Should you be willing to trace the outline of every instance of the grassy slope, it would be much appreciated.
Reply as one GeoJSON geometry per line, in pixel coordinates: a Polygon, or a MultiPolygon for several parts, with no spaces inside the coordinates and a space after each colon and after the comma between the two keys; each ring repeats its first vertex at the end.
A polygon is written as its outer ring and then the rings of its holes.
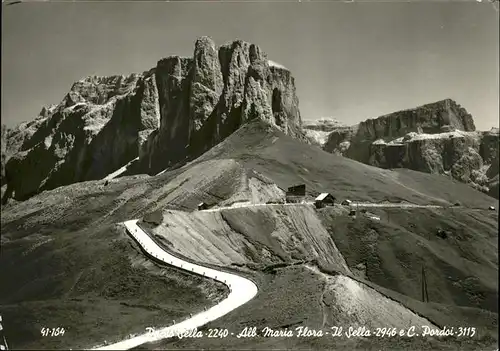
{"type": "MultiPolygon", "coordinates": [[[[498,318],[496,301],[498,265],[497,250],[497,212],[461,208],[444,210],[427,209],[423,210],[372,210],[383,218],[382,223],[374,223],[366,219],[353,220],[347,216],[330,218],[326,209],[321,217],[335,242],[343,247],[342,254],[349,260],[351,269],[367,260],[367,284],[433,320],[438,326],[453,325],[477,326],[481,331],[480,337],[460,346],[466,349],[481,349],[485,345],[495,344],[498,318]],[[420,303],[420,269],[423,261],[426,268],[431,303],[420,303]],[[445,230],[450,234],[446,240],[436,236],[437,228],[445,230]],[[392,211],[389,222],[387,224],[387,213],[392,211]]],[[[419,204],[452,204],[459,201],[464,207],[484,209],[491,205],[499,205],[496,200],[465,185],[440,176],[405,170],[383,170],[325,153],[316,148],[299,143],[278,132],[259,123],[253,123],[242,128],[234,135],[192,163],[216,159],[234,158],[249,168],[253,168],[275,181],[283,188],[303,181],[313,192],[330,191],[339,197],[370,201],[408,201],[419,204]]],[[[247,347],[308,347],[327,348],[333,346],[325,341],[258,340],[207,340],[199,341],[186,340],[164,343],[162,347],[242,348],[247,347]]],[[[259,294],[260,304],[268,306],[269,311],[260,311],[262,327],[290,301],[286,300],[280,304],[259,294]]],[[[433,349],[438,346],[430,340],[402,340],[399,347],[433,349]]],[[[347,343],[344,349],[395,346],[394,341],[380,340],[372,345],[366,340],[357,344],[347,343]]],[[[231,317],[215,323],[218,327],[233,326],[244,317],[245,306],[231,317]]],[[[451,340],[448,346],[439,343],[439,349],[456,349],[459,340],[451,340]]],[[[276,289],[273,293],[279,294],[279,284],[269,289],[276,289]]],[[[313,284],[308,294],[317,294],[313,284]]],[[[291,317],[282,324],[293,324],[291,317]]],[[[293,287],[297,287],[297,281],[294,277],[293,287]]],[[[254,315],[252,311],[252,321],[259,318],[254,315]]]]}
{"type": "Polygon", "coordinates": [[[361,264],[368,280],[386,288],[399,292],[417,300],[421,299],[421,266],[425,267],[429,301],[460,306],[473,307],[498,312],[497,296],[498,292],[497,212],[460,209],[415,209],[409,210],[387,209],[374,211],[383,219],[378,223],[361,216],[354,218],[338,214],[330,208],[318,211],[325,226],[329,231],[337,246],[351,268],[361,264]],[[436,235],[439,228],[448,231],[448,237],[444,239],[436,235]]]}
{"type": "Polygon", "coordinates": [[[140,208],[139,192],[134,197],[125,179],[121,184],[114,184],[104,188],[96,182],[89,184],[77,184],[50,192],[45,192],[27,201],[2,208],[2,241],[0,261],[0,312],[3,316],[6,336],[10,346],[17,349],[42,348],[82,348],[126,337],[130,333],[143,333],[148,326],[159,326],[171,323],[171,319],[180,319],[214,304],[227,293],[226,288],[221,285],[185,274],[179,271],[154,264],[146,259],[138,247],[125,233],[124,227],[112,224],[129,218],[140,208]],[[40,331],[42,327],[64,327],[66,331],[63,337],[41,337],[40,331]]]}
{"type": "MultiPolygon", "coordinates": [[[[166,184],[181,172],[174,171],[157,178],[127,177],[113,180],[106,187],[104,181],[93,181],[75,184],[39,194],[23,202],[14,202],[2,207],[2,252],[0,258],[0,312],[4,316],[7,337],[12,347],[21,348],[87,347],[113,337],[124,337],[130,333],[142,332],[148,326],[164,323],[215,304],[227,291],[220,285],[208,281],[203,283],[197,278],[181,274],[174,270],[150,266],[130,266],[130,259],[137,259],[144,256],[137,249],[129,246],[130,239],[112,225],[117,222],[140,217],[159,204],[165,206],[164,201],[176,186],[166,184]],[[40,336],[41,326],[65,327],[67,331],[64,337],[53,338],[40,336]]],[[[203,193],[180,198],[180,208],[185,203],[195,206],[200,201],[211,195],[203,193]]],[[[220,190],[227,180],[223,179],[215,184],[220,190]]]]}
{"type": "Polygon", "coordinates": [[[330,309],[321,304],[325,283],[324,279],[302,265],[277,269],[267,273],[255,273],[254,278],[258,283],[260,290],[256,298],[227,315],[211,323],[202,329],[205,334],[203,338],[168,339],[154,344],[145,344],[137,349],[191,349],[221,350],[256,349],[260,350],[281,349],[333,350],[379,350],[383,349],[394,350],[477,350],[493,349],[496,341],[489,335],[482,335],[468,340],[455,338],[442,341],[432,337],[394,338],[361,337],[345,338],[334,338],[330,336],[297,338],[273,337],[263,337],[262,329],[268,327],[277,330],[294,330],[299,326],[306,326],[312,329],[325,331],[338,324],[332,323],[323,324],[326,312],[328,320],[332,320],[336,312],[333,305],[330,309]],[[249,338],[239,338],[235,336],[246,327],[256,327],[260,336],[249,338]],[[228,329],[229,335],[224,338],[207,338],[210,328],[228,329]]]}
{"type": "MultiPolygon", "coordinates": [[[[480,210],[460,209],[376,209],[370,210],[382,218],[382,222],[374,222],[359,215],[355,220],[347,215],[348,211],[337,208],[320,209],[318,215],[353,272],[357,272],[357,265],[364,262],[366,279],[356,278],[440,326],[475,326],[478,330],[479,336],[460,345],[462,349],[479,349],[496,342],[498,311],[496,299],[498,266],[496,231],[496,212],[480,210]],[[419,302],[421,284],[420,269],[425,264],[429,291],[430,303],[419,302]],[[445,240],[435,235],[438,228],[446,230],[450,235],[445,240]]],[[[295,260],[280,254],[284,247],[286,251],[301,247],[299,242],[273,241],[279,234],[277,223],[280,217],[272,214],[284,210],[279,205],[275,208],[243,209],[239,208],[212,213],[195,212],[183,215],[165,214],[166,228],[158,227],[150,230],[158,236],[168,239],[167,248],[173,251],[179,251],[197,261],[205,261],[198,251],[184,247],[184,242],[210,242],[200,245],[209,250],[211,241],[217,247],[229,247],[226,260],[218,259],[222,253],[212,251],[207,257],[216,264],[240,263],[242,258],[253,264],[247,266],[261,269],[266,260],[264,256],[257,257],[246,248],[260,242],[271,257],[282,257],[283,262],[290,264],[295,260]],[[224,229],[217,227],[224,224],[230,226],[224,229]],[[220,221],[219,216],[225,217],[225,221],[220,221]],[[192,236],[200,231],[200,237],[192,236]],[[203,232],[205,226],[209,231],[203,232]]],[[[259,293],[258,299],[260,306],[267,306],[265,312],[260,309],[252,310],[252,317],[260,321],[259,328],[294,324],[295,317],[289,316],[277,324],[268,324],[269,320],[281,315],[283,309],[298,308],[287,303],[301,297],[307,306],[310,295],[318,296],[317,284],[310,283],[299,276],[295,277],[289,276],[289,284],[293,287],[292,298],[286,288],[274,282],[264,288],[272,297],[259,293]],[[285,302],[277,303],[277,296],[281,294],[285,302]],[[304,286],[297,286],[299,280],[304,286]]],[[[231,347],[233,341],[236,348],[256,347],[260,348],[293,347],[310,347],[327,348],[332,346],[323,341],[290,341],[285,339],[253,340],[209,340],[205,337],[203,342],[182,341],[165,343],[160,347],[217,348],[231,347]]],[[[378,340],[374,345],[381,347],[403,347],[452,350],[462,341],[454,340],[448,345],[422,340],[378,340]]],[[[216,323],[217,327],[231,326],[247,317],[242,306],[231,319],[216,323]]],[[[335,342],[335,348],[370,347],[366,342],[354,343],[345,341],[335,342]]],[[[303,236],[301,226],[289,227],[292,236],[303,236]]],[[[338,271],[338,267],[326,262],[320,253],[319,260],[328,267],[328,271],[338,271]]],[[[300,215],[295,210],[287,215],[300,223],[300,215]]],[[[313,328],[314,324],[308,319],[296,323],[313,328]]],[[[285,208],[305,208],[309,206],[297,205],[285,208]]],[[[300,259],[312,259],[310,253],[300,259]]]]}

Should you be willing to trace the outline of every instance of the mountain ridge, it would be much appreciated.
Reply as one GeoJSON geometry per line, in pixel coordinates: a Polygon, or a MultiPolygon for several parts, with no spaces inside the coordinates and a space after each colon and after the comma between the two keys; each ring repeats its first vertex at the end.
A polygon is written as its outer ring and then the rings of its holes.
{"type": "Polygon", "coordinates": [[[217,48],[210,37],[201,37],[196,40],[193,57],[170,56],[159,60],[156,67],[139,74],[103,76],[90,75],[74,83],[57,107],[43,108],[36,120],[18,126],[10,131],[2,132],[2,185],[8,184],[2,191],[5,198],[25,199],[41,191],[76,182],[102,178],[139,156],[134,169],[139,173],[155,174],[174,164],[196,157],[221,141],[250,119],[260,118],[289,134],[301,137],[301,119],[293,76],[285,67],[267,59],[267,55],[256,45],[238,39],[217,48]],[[13,141],[6,141],[14,135],[13,141]]]}
{"type": "MultiPolygon", "coordinates": [[[[497,170],[499,143],[498,128],[493,128],[489,131],[477,131],[472,116],[459,104],[450,98],[412,108],[399,111],[363,121],[353,126],[334,128],[317,138],[316,143],[326,151],[353,159],[371,165],[383,168],[406,168],[423,172],[440,174],[450,176],[492,196],[498,198],[498,174],[497,170]]],[[[308,135],[313,135],[314,131],[309,131],[308,135]]]]}
{"type": "Polygon", "coordinates": [[[293,75],[285,66],[268,59],[266,54],[257,46],[238,39],[217,47],[210,37],[199,37],[196,42],[192,57],[170,56],[159,60],[156,66],[141,73],[104,76],[91,75],[74,82],[59,104],[43,107],[38,116],[11,129],[2,125],[2,151],[1,178],[3,203],[11,196],[19,201],[39,192],[80,181],[101,179],[127,164],[132,163],[125,174],[155,174],[195,159],[228,137],[242,125],[257,117],[298,139],[321,147],[326,151],[382,168],[404,168],[450,176],[498,198],[498,166],[498,133],[476,131],[473,117],[460,105],[449,98],[365,120],[356,125],[346,126],[332,119],[302,121],[293,75]]]}

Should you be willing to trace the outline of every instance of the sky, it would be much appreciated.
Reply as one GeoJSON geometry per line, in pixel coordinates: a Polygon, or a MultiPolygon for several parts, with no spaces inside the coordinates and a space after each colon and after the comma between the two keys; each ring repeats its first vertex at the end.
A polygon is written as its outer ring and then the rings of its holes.
{"type": "Polygon", "coordinates": [[[448,98],[454,99],[473,115],[478,130],[486,130],[499,125],[499,15],[491,3],[474,1],[392,2],[316,2],[304,0],[300,2],[273,1],[208,2],[34,2],[2,7],[2,46],[1,112],[2,122],[10,126],[35,118],[43,106],[59,103],[75,81],[90,75],[110,75],[143,72],[155,66],[158,60],[171,55],[192,56],[196,38],[205,35],[212,37],[218,46],[239,39],[257,44],[268,54],[268,58],[287,67],[295,78],[302,119],[334,118],[346,124],[354,124],[366,119],[448,98]]]}

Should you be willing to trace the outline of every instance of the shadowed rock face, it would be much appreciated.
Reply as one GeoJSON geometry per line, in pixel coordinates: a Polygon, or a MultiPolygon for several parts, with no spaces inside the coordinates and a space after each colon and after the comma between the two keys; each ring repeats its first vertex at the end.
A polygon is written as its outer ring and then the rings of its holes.
{"type": "Polygon", "coordinates": [[[53,112],[54,106],[50,107],[43,107],[37,118],[30,122],[24,122],[11,129],[2,124],[1,129],[1,183],[3,187],[7,182],[5,168],[7,162],[13,155],[19,151],[26,141],[30,139],[38,129],[42,123],[46,120],[48,115],[53,112]]]}
{"type": "Polygon", "coordinates": [[[8,193],[19,201],[39,192],[80,181],[100,179],[139,156],[139,160],[129,172],[155,174],[170,166],[181,164],[197,156],[223,140],[247,121],[258,118],[278,127],[287,134],[302,138],[301,121],[294,81],[289,71],[279,65],[271,64],[258,46],[238,40],[217,49],[211,38],[203,37],[196,41],[193,57],[187,58],[175,56],[160,60],[155,68],[141,74],[105,77],[90,76],[74,84],[58,106],[43,109],[35,121],[18,126],[12,130],[2,130],[2,184],[8,183],[8,193]]]}
{"type": "Polygon", "coordinates": [[[155,174],[169,166],[181,163],[198,156],[227,137],[247,121],[258,118],[278,127],[287,134],[301,137],[301,121],[294,81],[290,72],[285,69],[269,65],[266,55],[257,46],[239,40],[216,49],[215,45],[211,39],[203,37],[196,42],[193,58],[170,57],[159,62],[155,71],[159,100],[161,124],[159,129],[150,135],[140,153],[140,168],[148,170],[151,174],[155,174]]]}
{"type": "Polygon", "coordinates": [[[451,99],[448,99],[429,104],[413,109],[396,112],[391,114],[374,119],[369,119],[360,123],[356,136],[365,139],[395,138],[403,136],[410,132],[421,132],[431,134],[442,132],[449,128],[467,131],[474,131],[475,128],[472,116],[463,108],[451,99]]]}
{"type": "Polygon", "coordinates": [[[498,190],[489,191],[495,187],[494,179],[498,172],[498,156],[499,146],[498,129],[487,132],[475,131],[474,123],[471,115],[454,101],[448,99],[409,110],[402,111],[362,122],[357,126],[338,128],[330,133],[324,147],[326,151],[345,156],[367,164],[383,168],[406,168],[429,173],[445,174],[498,198],[498,190]]]}
{"type": "Polygon", "coordinates": [[[370,156],[369,150],[372,143],[378,140],[390,141],[397,138],[402,137],[411,132],[432,134],[444,132],[450,130],[475,131],[475,128],[472,116],[463,108],[451,99],[448,99],[421,106],[413,109],[396,112],[374,119],[369,119],[355,126],[334,131],[330,134],[327,143],[323,146],[326,151],[334,153],[339,153],[339,145],[344,142],[349,142],[349,147],[340,153],[365,163],[368,163],[370,156]]]}
{"type": "Polygon", "coordinates": [[[494,189],[496,178],[498,183],[498,152],[499,144],[498,133],[484,132],[465,132],[460,134],[440,133],[427,138],[417,139],[408,138],[399,143],[374,143],[370,145],[370,156],[368,164],[384,168],[407,168],[429,173],[444,174],[462,182],[467,183],[479,190],[487,193],[494,197],[498,198],[498,190],[494,189]]]}
{"type": "Polygon", "coordinates": [[[23,199],[39,192],[80,181],[101,178],[108,174],[110,170],[118,168],[137,155],[138,132],[152,126],[151,120],[141,114],[141,103],[145,88],[144,78],[136,75],[125,77],[89,77],[74,84],[70,91],[59,105],[52,109],[47,117],[39,118],[31,136],[27,136],[18,150],[8,161],[5,168],[9,192],[13,190],[15,199],[23,199]]]}

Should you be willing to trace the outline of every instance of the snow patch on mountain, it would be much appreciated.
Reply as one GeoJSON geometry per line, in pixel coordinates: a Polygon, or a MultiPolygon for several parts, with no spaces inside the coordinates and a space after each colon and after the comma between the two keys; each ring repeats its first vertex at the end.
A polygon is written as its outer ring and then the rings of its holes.
{"type": "Polygon", "coordinates": [[[312,141],[322,146],[327,142],[330,132],[321,131],[306,129],[304,129],[305,135],[312,141]]]}
{"type": "Polygon", "coordinates": [[[467,132],[459,130],[454,130],[454,131],[442,133],[432,134],[411,132],[402,137],[400,137],[386,143],[383,139],[376,140],[373,144],[386,144],[390,145],[399,144],[422,140],[436,140],[440,139],[461,138],[467,137],[472,138],[480,139],[480,136],[478,132],[467,132]]]}
{"type": "Polygon", "coordinates": [[[283,67],[283,65],[271,60],[268,60],[268,64],[269,66],[283,69],[288,70],[284,65],[283,67]]]}

